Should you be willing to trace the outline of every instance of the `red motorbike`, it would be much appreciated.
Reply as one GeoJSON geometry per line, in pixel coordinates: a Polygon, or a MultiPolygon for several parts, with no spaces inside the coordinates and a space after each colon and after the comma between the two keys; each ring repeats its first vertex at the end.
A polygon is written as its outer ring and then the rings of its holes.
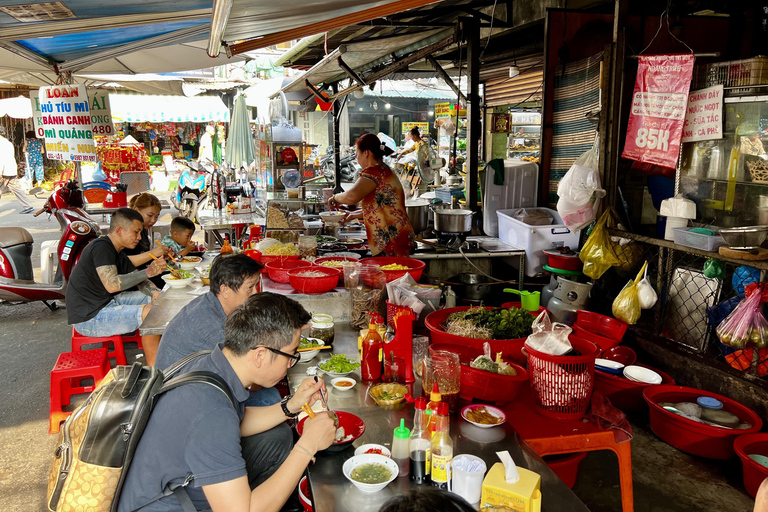
{"type": "Polygon", "coordinates": [[[27,230],[21,227],[0,227],[0,301],[17,302],[41,301],[53,311],[57,309],[56,303],[47,301],[63,300],[70,274],[86,245],[101,234],[100,226],[82,209],[84,205],[83,195],[76,181],[70,180],[63,186],[52,193],[45,205],[35,216],[45,213],[56,216],[62,230],[62,234],[57,251],[59,265],[52,283],[48,284],[35,282],[31,257],[33,246],[33,238],[27,230]]]}

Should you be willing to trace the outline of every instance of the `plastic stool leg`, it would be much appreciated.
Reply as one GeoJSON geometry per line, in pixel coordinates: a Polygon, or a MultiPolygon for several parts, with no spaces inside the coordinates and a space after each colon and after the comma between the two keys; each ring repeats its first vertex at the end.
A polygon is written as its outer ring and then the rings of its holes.
{"type": "Polygon", "coordinates": [[[59,433],[60,429],[61,422],[65,421],[73,412],[55,411],[51,411],[49,418],[49,434],[54,434],[59,433]]]}
{"type": "Polygon", "coordinates": [[[617,443],[612,449],[617,455],[619,466],[620,486],[621,492],[622,508],[623,512],[634,512],[633,490],[632,471],[631,448],[630,440],[622,443],[617,443]]]}

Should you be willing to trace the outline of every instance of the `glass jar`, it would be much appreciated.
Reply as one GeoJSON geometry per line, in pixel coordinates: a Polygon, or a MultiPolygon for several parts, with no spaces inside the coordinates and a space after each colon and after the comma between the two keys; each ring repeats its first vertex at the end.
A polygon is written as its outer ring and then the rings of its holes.
{"type": "Polygon", "coordinates": [[[434,381],[437,381],[442,402],[447,402],[451,412],[457,411],[461,376],[461,368],[459,356],[452,352],[439,350],[435,350],[430,346],[427,354],[423,361],[422,376],[422,391],[426,397],[432,390],[434,381]]]}
{"type": "Polygon", "coordinates": [[[313,235],[300,235],[298,242],[298,248],[301,258],[313,257],[317,256],[317,238],[313,235]]]}
{"type": "Polygon", "coordinates": [[[332,316],[325,314],[314,314],[312,317],[309,333],[309,337],[322,340],[327,345],[332,345],[335,334],[334,320],[332,316]]]}

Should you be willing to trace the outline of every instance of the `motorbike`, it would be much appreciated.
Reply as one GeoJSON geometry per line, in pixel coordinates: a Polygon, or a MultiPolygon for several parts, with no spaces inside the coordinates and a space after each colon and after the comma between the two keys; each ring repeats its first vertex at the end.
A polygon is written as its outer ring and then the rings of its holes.
{"type": "MultiPolygon", "coordinates": [[[[341,157],[340,164],[341,182],[355,182],[362,168],[357,162],[355,153],[341,157]]],[[[333,147],[328,147],[325,156],[321,158],[319,162],[323,175],[328,183],[335,183],[334,151],[333,147]]]]}
{"type": "Polygon", "coordinates": [[[84,206],[83,195],[76,181],[70,180],[51,194],[43,208],[33,215],[38,216],[43,213],[56,216],[62,231],[62,235],[57,248],[57,254],[59,263],[53,282],[48,284],[35,282],[31,258],[33,247],[33,238],[27,230],[21,227],[0,227],[0,300],[11,302],[26,302],[41,301],[52,311],[57,309],[56,303],[48,301],[63,300],[71,272],[87,244],[101,235],[100,226],[82,209],[84,206]]]}
{"type": "Polygon", "coordinates": [[[170,198],[173,205],[179,212],[181,216],[194,220],[201,200],[206,197],[207,185],[207,170],[201,163],[194,161],[176,161],[176,165],[184,167],[179,177],[176,190],[172,192],[170,198]]]}

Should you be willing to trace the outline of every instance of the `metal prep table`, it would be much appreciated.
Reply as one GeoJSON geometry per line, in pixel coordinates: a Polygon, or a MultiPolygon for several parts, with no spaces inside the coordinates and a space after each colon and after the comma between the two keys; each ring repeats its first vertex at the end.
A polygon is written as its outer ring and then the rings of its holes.
{"type": "Polygon", "coordinates": [[[234,214],[224,211],[206,211],[203,213],[198,213],[198,220],[205,233],[205,242],[208,247],[215,247],[215,244],[223,245],[225,233],[230,237],[230,242],[234,244],[237,237],[236,230],[237,226],[260,225],[265,225],[265,217],[259,217],[257,213],[247,214],[234,214]]]}
{"type": "MultiPolygon", "coordinates": [[[[407,426],[412,427],[413,408],[407,405],[398,410],[386,410],[377,406],[367,394],[373,383],[361,381],[359,369],[349,375],[359,383],[350,391],[339,391],[331,386],[329,377],[320,372],[328,389],[329,408],[353,413],[364,420],[366,428],[363,435],[343,451],[331,454],[318,453],[316,463],[309,466],[307,470],[315,512],[376,512],[382,504],[394,496],[403,494],[418,486],[412,485],[407,477],[399,477],[380,492],[370,494],[362,493],[342,475],[342,466],[345,460],[353,456],[355,448],[365,443],[375,443],[391,446],[393,430],[404,417],[407,426]]],[[[457,414],[453,414],[451,421],[451,436],[454,442],[454,454],[472,454],[483,458],[489,469],[498,459],[494,452],[508,450],[518,466],[527,468],[541,475],[542,510],[546,512],[588,512],[587,508],[579,499],[555,474],[546,464],[520,437],[508,423],[488,429],[479,428],[459,418],[457,414]]],[[[357,359],[357,333],[346,323],[337,322],[335,326],[335,338],[332,350],[334,354],[344,353],[357,359]]],[[[308,363],[299,363],[287,373],[291,390],[295,389],[306,376],[306,367],[314,365],[320,360],[319,356],[308,363]]],[[[410,386],[415,397],[422,395],[419,379],[410,386]]],[[[325,352],[322,358],[331,356],[325,352]]]]}

